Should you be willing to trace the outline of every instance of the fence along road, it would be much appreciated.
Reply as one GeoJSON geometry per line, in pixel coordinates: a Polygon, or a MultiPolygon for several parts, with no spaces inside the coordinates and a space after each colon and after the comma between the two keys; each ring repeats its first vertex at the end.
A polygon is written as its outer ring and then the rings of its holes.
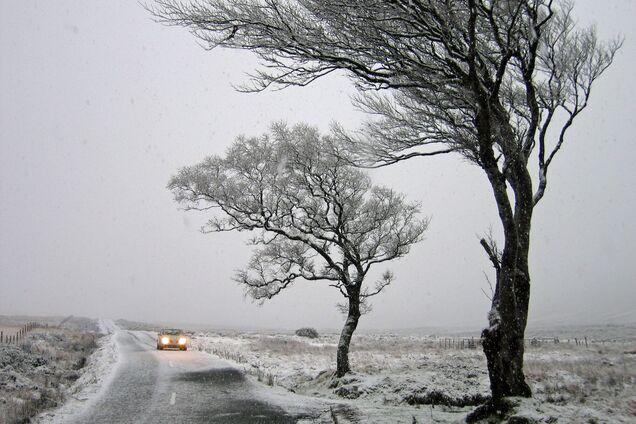
{"type": "Polygon", "coordinates": [[[0,343],[14,344],[18,344],[23,342],[28,332],[29,332],[36,328],[41,327],[41,325],[35,322],[29,322],[15,330],[10,333],[8,331],[6,335],[4,330],[0,330],[0,343]]]}

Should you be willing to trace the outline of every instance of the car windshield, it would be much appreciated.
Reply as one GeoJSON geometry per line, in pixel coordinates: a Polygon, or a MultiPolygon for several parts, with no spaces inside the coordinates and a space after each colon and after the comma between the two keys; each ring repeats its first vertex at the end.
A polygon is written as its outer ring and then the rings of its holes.
{"type": "Polygon", "coordinates": [[[170,335],[178,335],[183,333],[182,330],[176,329],[165,329],[161,331],[161,334],[170,335]]]}

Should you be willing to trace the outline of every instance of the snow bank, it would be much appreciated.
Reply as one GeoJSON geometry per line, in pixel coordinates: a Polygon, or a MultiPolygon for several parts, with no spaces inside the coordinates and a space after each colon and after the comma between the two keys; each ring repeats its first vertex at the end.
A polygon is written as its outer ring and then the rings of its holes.
{"type": "Polygon", "coordinates": [[[114,374],[119,358],[114,336],[118,328],[111,320],[99,320],[99,328],[101,333],[105,335],[98,340],[98,347],[93,354],[89,357],[81,375],[69,389],[66,394],[67,400],[62,406],[56,409],[47,411],[33,421],[38,424],[63,424],[72,416],[83,410],[88,402],[97,398],[101,391],[105,390],[114,374]]]}

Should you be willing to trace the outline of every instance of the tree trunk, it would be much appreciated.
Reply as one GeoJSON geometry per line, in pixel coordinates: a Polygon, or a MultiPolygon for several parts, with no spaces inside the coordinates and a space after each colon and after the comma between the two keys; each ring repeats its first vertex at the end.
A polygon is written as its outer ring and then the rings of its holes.
{"type": "Polygon", "coordinates": [[[489,328],[484,329],[481,334],[483,350],[486,357],[492,397],[491,401],[470,413],[467,417],[467,422],[476,422],[500,411],[506,411],[509,407],[504,398],[511,396],[530,397],[532,393],[530,387],[526,382],[523,370],[524,350],[524,337],[528,314],[530,287],[530,280],[528,264],[530,224],[532,212],[532,205],[523,212],[518,206],[518,196],[513,228],[504,226],[505,242],[497,272],[496,286],[489,315],[489,328]]]}
{"type": "Polygon", "coordinates": [[[497,276],[496,287],[489,316],[489,327],[482,332],[483,349],[486,356],[490,380],[493,403],[497,404],[502,398],[509,396],[531,397],[531,390],[526,382],[523,371],[524,337],[528,314],[530,290],[530,278],[528,264],[531,222],[533,209],[532,188],[530,178],[525,165],[510,166],[508,180],[515,194],[515,203],[513,219],[504,224],[504,233],[505,241],[497,276]]]}
{"type": "MultiPolygon", "coordinates": [[[[503,228],[504,244],[500,259],[495,259],[497,271],[496,285],[489,317],[489,328],[482,331],[482,344],[487,361],[493,402],[482,410],[487,413],[493,406],[498,409],[502,399],[508,396],[531,397],[531,391],[525,380],[523,370],[524,336],[528,313],[530,282],[528,263],[531,221],[534,204],[532,182],[523,152],[514,145],[514,133],[509,126],[507,113],[501,105],[485,96],[478,96],[479,104],[476,116],[476,123],[478,132],[480,164],[489,179],[503,228]],[[500,157],[495,155],[495,141],[500,149],[503,160],[502,169],[499,168],[500,157]],[[509,192],[509,187],[515,193],[512,197],[509,192]]],[[[480,94],[480,86],[475,86],[475,92],[480,94]]],[[[478,418],[478,409],[472,418],[478,418]]]]}
{"type": "Polygon", "coordinates": [[[525,381],[523,369],[525,323],[527,319],[528,305],[525,293],[529,294],[529,283],[527,277],[520,275],[515,275],[515,270],[502,272],[497,284],[501,287],[505,285],[513,286],[513,290],[517,292],[516,300],[510,296],[500,297],[498,304],[493,304],[489,317],[490,327],[482,331],[482,344],[487,361],[492,397],[495,404],[505,397],[510,396],[531,397],[531,389],[525,381]]]}
{"type": "Polygon", "coordinates": [[[360,302],[359,289],[353,289],[347,292],[349,296],[348,301],[348,313],[346,321],[342,330],[337,349],[337,364],[336,377],[340,378],[350,371],[349,356],[349,349],[351,340],[354,332],[357,327],[360,316],[360,302]]]}

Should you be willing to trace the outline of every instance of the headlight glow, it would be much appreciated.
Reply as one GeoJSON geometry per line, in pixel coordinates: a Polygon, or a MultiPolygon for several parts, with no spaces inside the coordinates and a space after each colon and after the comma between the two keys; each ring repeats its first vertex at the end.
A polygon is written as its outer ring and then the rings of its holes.
{"type": "Polygon", "coordinates": [[[180,345],[185,345],[186,343],[186,338],[179,338],[178,343],[180,345]]]}
{"type": "Polygon", "coordinates": [[[162,337],[161,339],[161,343],[164,344],[168,344],[170,343],[170,339],[167,337],[162,337]]]}

